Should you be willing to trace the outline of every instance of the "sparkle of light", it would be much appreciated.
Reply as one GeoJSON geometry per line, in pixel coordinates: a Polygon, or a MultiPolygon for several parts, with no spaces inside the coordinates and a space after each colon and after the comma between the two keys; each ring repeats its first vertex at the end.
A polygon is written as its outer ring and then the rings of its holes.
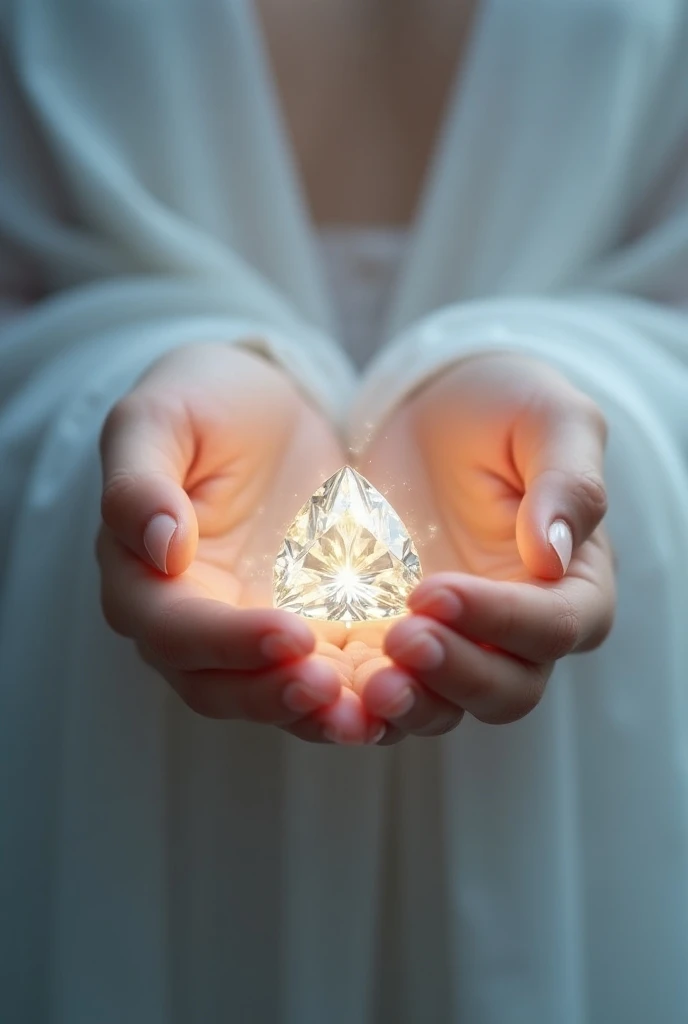
{"type": "Polygon", "coordinates": [[[401,519],[383,495],[351,467],[344,467],[326,481],[300,510],[287,532],[277,557],[274,570],[274,602],[276,606],[311,618],[349,622],[391,617],[404,613],[408,595],[422,577],[417,552],[401,519]]]}

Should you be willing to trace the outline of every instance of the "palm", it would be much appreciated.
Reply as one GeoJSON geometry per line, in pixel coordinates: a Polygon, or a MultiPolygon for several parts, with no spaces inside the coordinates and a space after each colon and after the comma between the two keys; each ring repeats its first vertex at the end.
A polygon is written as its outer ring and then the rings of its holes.
{"type": "MultiPolygon", "coordinates": [[[[272,605],[273,566],[290,522],[311,494],[347,460],[332,428],[271,363],[242,351],[219,345],[181,348],[158,362],[108,419],[102,442],[106,480],[101,554],[109,618],[115,629],[138,640],[143,654],[176,686],[188,682],[175,656],[156,655],[156,644],[170,632],[170,617],[188,599],[199,618],[186,639],[182,627],[171,635],[184,649],[183,659],[199,660],[192,645],[206,628],[211,649],[219,602],[247,608],[272,605]],[[122,556],[121,542],[141,556],[135,535],[141,521],[148,522],[143,538],[149,568],[132,578],[132,560],[122,556]],[[166,530],[170,519],[150,512],[168,505],[178,518],[174,546],[160,550],[160,522],[166,530]],[[151,574],[149,563],[166,568],[170,550],[169,574],[151,574]],[[140,593],[140,610],[121,597],[140,593]]],[[[359,468],[396,508],[414,537],[426,577],[441,570],[468,573],[460,587],[490,591],[485,609],[500,607],[507,580],[526,602],[536,599],[566,609],[567,591],[578,585],[578,607],[588,615],[583,640],[597,643],[613,608],[613,586],[599,590],[611,560],[597,529],[580,548],[565,580],[545,532],[552,520],[538,514],[538,489],[529,484],[526,495],[515,466],[524,464],[519,440],[528,429],[528,408],[549,395],[558,426],[561,408],[574,407],[567,423],[580,429],[580,402],[544,372],[502,361],[467,362],[417,393],[385,425],[359,462],[359,468]],[[562,592],[546,596],[541,591],[557,587],[562,592]],[[558,577],[556,583],[543,582],[540,576],[558,577]],[[524,563],[538,576],[529,579],[524,563]]],[[[389,663],[382,651],[393,620],[352,624],[310,621],[321,654],[335,664],[344,687],[340,698],[316,716],[336,742],[374,741],[380,726],[378,705],[359,699],[372,674],[389,663]]],[[[313,687],[326,689],[325,701],[334,699],[335,681],[311,660],[293,670],[310,676],[313,687]]],[[[260,617],[219,613],[224,624],[235,623],[237,651],[244,639],[241,625],[260,617]]],[[[541,606],[517,647],[528,644],[551,612],[541,606]]],[[[306,739],[321,738],[318,720],[290,727],[306,739]]],[[[551,434],[551,424],[539,425],[534,437],[536,450],[551,434]]],[[[273,629],[288,628],[285,611],[267,615],[273,629]]],[[[420,624],[408,623],[389,642],[397,645],[420,624]]],[[[549,472],[560,478],[561,453],[555,453],[549,472]]],[[[588,435],[599,435],[599,423],[591,416],[588,435]]],[[[230,701],[230,717],[246,713],[230,701]]],[[[587,476],[572,484],[586,492],[587,476]]],[[[310,649],[301,625],[301,650],[310,649]]],[[[499,648],[492,634],[483,643],[499,648]]]]}
{"type": "Polygon", "coordinates": [[[188,467],[182,484],[192,502],[198,526],[198,542],[193,560],[182,575],[164,580],[165,586],[177,588],[179,598],[204,597],[246,607],[272,605],[272,566],[289,520],[323,480],[341,466],[345,456],[328,421],[303,399],[283,373],[262,359],[228,346],[214,345],[182,348],[158,363],[137,390],[159,409],[158,415],[172,424],[172,450],[177,463],[188,467]]]}
{"type": "MultiPolygon", "coordinates": [[[[207,461],[199,460],[186,484],[199,523],[199,539],[196,558],[185,575],[208,596],[246,607],[272,605],[272,571],[275,558],[289,521],[295,512],[325,478],[341,466],[344,456],[334,434],[324,420],[303,401],[296,409],[291,408],[286,419],[276,412],[271,430],[252,435],[248,429],[243,434],[240,448],[227,451],[221,446],[207,445],[207,451],[213,453],[207,461]]],[[[219,421],[215,428],[219,437],[227,435],[219,421]]]]}
{"type": "MultiPolygon", "coordinates": [[[[187,490],[194,505],[199,524],[199,540],[196,558],[185,575],[188,582],[209,597],[245,607],[272,605],[273,565],[286,531],[297,511],[323,482],[346,462],[346,455],[331,429],[314,410],[302,402],[285,438],[284,426],[229,461],[219,457],[215,466],[198,466],[199,481],[192,478],[187,482],[187,490]]],[[[343,624],[310,621],[311,626],[318,640],[317,653],[333,662],[345,687],[353,687],[357,671],[365,661],[381,656],[382,631],[374,628],[375,637],[369,632],[365,644],[343,624]]]]}
{"type": "MultiPolygon", "coordinates": [[[[475,443],[473,430],[465,432],[470,441],[463,447],[454,443],[444,451],[437,444],[431,454],[427,449],[426,441],[411,408],[406,407],[394,415],[368,449],[358,469],[388,498],[408,526],[419,552],[424,576],[447,571],[460,572],[500,581],[521,581],[545,589],[566,589],[584,581],[586,586],[596,586],[600,559],[608,557],[601,535],[595,535],[578,549],[564,581],[533,578],[524,565],[515,540],[517,514],[524,490],[500,463],[501,444],[491,447],[489,438],[482,445],[475,443]]],[[[381,624],[367,634],[351,630],[348,640],[353,645],[359,670],[355,680],[356,689],[362,688],[381,657],[385,632],[390,626],[381,624]]]]}

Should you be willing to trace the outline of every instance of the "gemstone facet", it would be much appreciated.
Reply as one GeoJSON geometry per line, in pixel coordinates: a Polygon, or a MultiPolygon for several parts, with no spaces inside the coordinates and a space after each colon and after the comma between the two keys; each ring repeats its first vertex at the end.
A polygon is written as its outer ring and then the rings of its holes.
{"type": "Polygon", "coordinates": [[[350,466],[341,469],[326,481],[300,510],[287,532],[274,566],[274,606],[315,619],[349,622],[385,618],[404,614],[408,594],[421,579],[421,568],[417,552],[401,519],[383,495],[350,466]]]}

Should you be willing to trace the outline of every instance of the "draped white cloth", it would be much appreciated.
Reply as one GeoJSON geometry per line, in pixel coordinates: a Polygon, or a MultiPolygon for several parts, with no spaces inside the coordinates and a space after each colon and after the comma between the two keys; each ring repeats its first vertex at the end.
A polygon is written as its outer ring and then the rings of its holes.
{"type": "Polygon", "coordinates": [[[330,335],[325,289],[253,16],[244,0],[7,0],[0,6],[1,74],[0,280],[7,297],[21,299],[36,287],[48,295],[0,328],[0,1018],[14,1024],[244,1024],[678,1024],[688,1003],[688,319],[679,309],[688,289],[688,12],[683,0],[483,0],[468,59],[451,104],[387,327],[388,340],[358,388],[352,366],[330,335]],[[207,722],[190,715],[100,618],[93,542],[98,516],[97,435],[106,410],[159,353],[189,340],[239,340],[256,335],[314,399],[350,425],[354,443],[425,377],[468,350],[495,345],[529,351],[557,365],[601,404],[610,422],[610,528],[619,559],[620,610],[612,636],[600,651],[562,662],[539,709],[517,725],[493,729],[470,720],[444,739],[362,750],[311,747],[264,728],[207,722]]]}

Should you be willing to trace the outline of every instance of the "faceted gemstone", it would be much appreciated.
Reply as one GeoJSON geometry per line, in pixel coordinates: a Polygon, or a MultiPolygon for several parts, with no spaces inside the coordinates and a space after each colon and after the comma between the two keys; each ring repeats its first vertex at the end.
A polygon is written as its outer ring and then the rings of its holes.
{"type": "Polygon", "coordinates": [[[310,618],[350,622],[391,617],[404,613],[407,596],[422,577],[418,556],[404,524],[387,500],[364,478],[350,467],[344,467],[327,480],[301,509],[288,530],[276,560],[274,571],[274,602],[276,606],[310,618]]]}

